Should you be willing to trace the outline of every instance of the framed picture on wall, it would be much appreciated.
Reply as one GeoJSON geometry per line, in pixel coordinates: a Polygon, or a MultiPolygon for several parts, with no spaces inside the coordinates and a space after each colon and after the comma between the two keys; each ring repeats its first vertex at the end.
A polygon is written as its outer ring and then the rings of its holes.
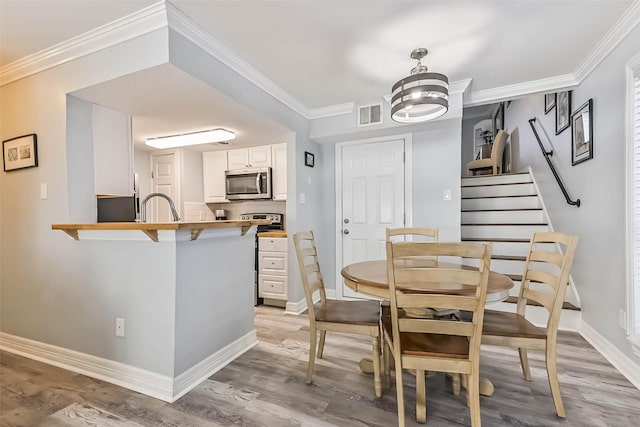
{"type": "Polygon", "coordinates": [[[592,110],[593,100],[590,99],[571,115],[572,137],[572,166],[593,158],[593,117],[592,110]]]}
{"type": "Polygon", "coordinates": [[[571,97],[572,91],[565,91],[563,92],[558,92],[556,95],[556,135],[559,134],[570,126],[571,106],[571,97]]]}
{"type": "Polygon", "coordinates": [[[493,116],[493,133],[494,137],[495,137],[500,129],[504,129],[504,103],[500,102],[497,106],[493,116]]]}
{"type": "Polygon", "coordinates": [[[315,157],[313,153],[307,152],[305,150],[305,166],[312,167],[314,167],[315,161],[315,157]]]}
{"type": "Polygon", "coordinates": [[[37,137],[35,133],[13,138],[3,141],[3,163],[5,172],[38,166],[37,155],[37,137]]]}
{"type": "Polygon", "coordinates": [[[556,105],[556,93],[551,93],[553,94],[545,94],[545,109],[544,107],[545,114],[548,114],[556,105]]]}

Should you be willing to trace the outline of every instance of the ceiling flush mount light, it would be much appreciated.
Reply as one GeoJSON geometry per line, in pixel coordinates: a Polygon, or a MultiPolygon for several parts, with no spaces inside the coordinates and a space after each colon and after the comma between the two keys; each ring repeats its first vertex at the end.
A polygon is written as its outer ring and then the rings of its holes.
{"type": "Polygon", "coordinates": [[[215,143],[227,141],[235,139],[236,135],[232,132],[224,129],[219,128],[217,129],[169,136],[146,139],[145,144],[152,147],[161,149],[188,146],[209,143],[215,143]]]}
{"type": "Polygon", "coordinates": [[[391,117],[395,122],[410,123],[420,122],[438,118],[448,111],[448,79],[444,74],[428,72],[428,67],[421,65],[421,59],[427,55],[428,50],[424,48],[417,48],[410,53],[412,58],[418,61],[416,67],[411,70],[411,74],[394,84],[392,88],[391,117]]]}

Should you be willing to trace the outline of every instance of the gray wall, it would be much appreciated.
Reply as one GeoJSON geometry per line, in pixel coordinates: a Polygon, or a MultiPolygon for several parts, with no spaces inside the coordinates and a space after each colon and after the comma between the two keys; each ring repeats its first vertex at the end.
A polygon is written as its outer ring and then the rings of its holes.
{"type": "Polygon", "coordinates": [[[572,112],[593,97],[594,141],[594,158],[575,166],[571,166],[571,128],[555,136],[555,110],[545,116],[543,94],[534,95],[513,101],[505,113],[507,130],[511,135],[514,170],[521,170],[531,164],[555,229],[575,234],[580,237],[572,274],[581,300],[583,320],[632,359],[639,360],[633,353],[624,331],[618,324],[618,310],[626,310],[626,265],[625,146],[625,101],[625,63],[640,51],[640,27],[637,27],[614,51],[609,54],[587,78],[574,90],[572,98],[572,112]],[[544,159],[527,121],[537,116],[538,131],[545,146],[554,150],[553,161],[572,198],[580,198],[582,205],[578,208],[567,205],[544,159]]]}

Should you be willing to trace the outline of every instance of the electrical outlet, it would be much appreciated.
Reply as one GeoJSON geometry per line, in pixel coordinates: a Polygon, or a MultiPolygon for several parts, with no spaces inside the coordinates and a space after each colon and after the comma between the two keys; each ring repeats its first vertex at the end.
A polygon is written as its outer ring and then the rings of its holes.
{"type": "Polygon", "coordinates": [[[622,328],[626,330],[627,321],[626,317],[626,313],[623,309],[619,309],[618,318],[619,326],[622,328]]]}
{"type": "Polygon", "coordinates": [[[116,318],[116,330],[115,332],[116,336],[120,337],[124,337],[125,335],[125,323],[124,318],[116,318]]]}
{"type": "Polygon", "coordinates": [[[300,204],[304,204],[305,202],[305,193],[301,192],[300,194],[299,192],[299,202],[300,204]]]}

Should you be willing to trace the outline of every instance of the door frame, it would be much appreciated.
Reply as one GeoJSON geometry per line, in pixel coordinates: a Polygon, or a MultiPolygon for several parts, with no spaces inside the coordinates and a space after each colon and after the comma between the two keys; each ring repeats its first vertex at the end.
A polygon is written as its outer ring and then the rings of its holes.
{"type": "Polygon", "coordinates": [[[343,293],[344,285],[340,272],[343,252],[342,249],[342,228],[340,225],[342,221],[342,199],[343,195],[342,186],[342,149],[347,146],[371,144],[395,140],[403,140],[405,157],[404,162],[404,192],[405,226],[409,227],[412,223],[412,133],[402,134],[348,141],[336,143],[335,150],[335,192],[336,196],[335,229],[334,239],[336,251],[335,266],[336,266],[335,279],[336,286],[335,299],[344,299],[343,293]]]}
{"type": "MultiPolygon", "coordinates": [[[[150,152],[149,162],[150,166],[150,194],[155,191],[155,183],[156,179],[153,166],[154,161],[154,157],[171,154],[174,154],[174,173],[175,193],[172,198],[176,209],[180,218],[183,218],[182,206],[181,187],[182,161],[182,150],[178,148],[174,149],[171,148],[167,149],[163,149],[150,152]]],[[[155,205],[159,200],[155,198],[149,201],[152,205],[147,207],[147,215],[149,212],[153,212],[155,217],[155,205]]]]}

